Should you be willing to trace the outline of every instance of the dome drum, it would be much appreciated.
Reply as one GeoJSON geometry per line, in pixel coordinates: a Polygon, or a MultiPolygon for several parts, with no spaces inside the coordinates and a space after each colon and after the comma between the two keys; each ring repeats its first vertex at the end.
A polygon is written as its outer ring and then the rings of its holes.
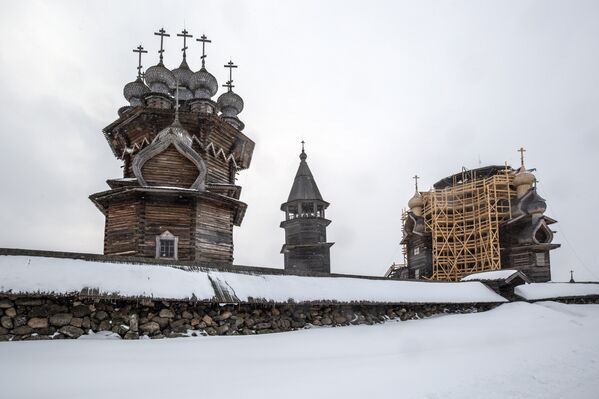
{"type": "Polygon", "coordinates": [[[173,107],[174,101],[168,94],[158,93],[152,92],[145,95],[143,99],[147,107],[151,108],[164,109],[169,109],[173,107]]]}
{"type": "Polygon", "coordinates": [[[245,125],[240,119],[235,116],[231,117],[226,116],[222,116],[223,119],[229,124],[238,130],[241,131],[244,129],[245,125]]]}
{"type": "Polygon", "coordinates": [[[190,102],[190,107],[192,112],[196,112],[204,114],[216,114],[218,110],[218,106],[214,101],[207,99],[195,99],[190,102]]]}

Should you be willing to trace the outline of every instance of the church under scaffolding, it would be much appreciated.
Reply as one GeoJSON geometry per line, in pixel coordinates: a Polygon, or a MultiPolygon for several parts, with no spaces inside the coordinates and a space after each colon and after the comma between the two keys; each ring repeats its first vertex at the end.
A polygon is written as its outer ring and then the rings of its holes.
{"type": "Polygon", "coordinates": [[[489,166],[471,170],[465,170],[436,182],[430,191],[419,192],[416,183],[416,193],[408,202],[409,210],[403,214],[403,235],[402,243],[406,264],[402,267],[393,267],[388,273],[390,277],[402,278],[458,281],[469,274],[504,269],[516,269],[522,271],[534,281],[550,281],[550,262],[549,251],[560,246],[552,243],[554,233],[549,227],[555,220],[544,215],[547,203],[537,193],[535,176],[525,168],[523,158],[521,166],[517,171],[508,166],[489,166]]]}

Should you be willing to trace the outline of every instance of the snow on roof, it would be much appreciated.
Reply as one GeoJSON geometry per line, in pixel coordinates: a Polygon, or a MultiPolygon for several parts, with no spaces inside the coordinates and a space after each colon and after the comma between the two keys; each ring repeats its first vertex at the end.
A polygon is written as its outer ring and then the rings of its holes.
{"type": "Polygon", "coordinates": [[[476,273],[468,275],[461,279],[461,281],[485,281],[504,280],[519,272],[516,270],[512,270],[506,269],[504,270],[500,270],[485,272],[476,273]]]}
{"type": "Polygon", "coordinates": [[[599,283],[555,283],[549,282],[547,283],[535,283],[522,285],[515,287],[515,294],[527,300],[537,300],[557,298],[590,296],[595,295],[599,296],[599,283]]]}
{"type": "Polygon", "coordinates": [[[507,301],[480,282],[454,283],[440,283],[343,277],[310,277],[290,275],[273,275],[242,272],[228,272],[211,269],[190,269],[151,264],[132,264],[30,256],[0,256],[0,293],[52,294],[78,294],[91,289],[98,294],[125,297],[151,297],[157,299],[181,300],[193,298],[199,301],[238,302],[333,302],[388,303],[490,303],[507,301]]]}

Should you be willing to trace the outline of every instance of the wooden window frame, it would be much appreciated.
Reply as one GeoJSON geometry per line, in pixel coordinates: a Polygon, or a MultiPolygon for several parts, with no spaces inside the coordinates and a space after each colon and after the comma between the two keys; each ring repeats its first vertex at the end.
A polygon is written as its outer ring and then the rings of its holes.
{"type": "Polygon", "coordinates": [[[156,259],[178,260],[178,244],[179,238],[168,231],[161,234],[156,236],[156,259]],[[174,257],[164,257],[160,256],[161,250],[161,240],[168,240],[173,241],[174,245],[174,257]]]}

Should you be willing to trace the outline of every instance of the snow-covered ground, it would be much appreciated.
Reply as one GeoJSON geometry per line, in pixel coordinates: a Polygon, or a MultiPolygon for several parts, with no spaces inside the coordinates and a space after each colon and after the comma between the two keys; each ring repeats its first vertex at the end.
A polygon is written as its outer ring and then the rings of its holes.
{"type": "Polygon", "coordinates": [[[0,342],[0,395],[9,398],[59,397],[63,399],[77,398],[138,397],[146,399],[219,397],[224,398],[390,398],[543,398],[597,398],[599,390],[599,305],[568,305],[552,302],[503,304],[494,310],[478,314],[448,315],[423,320],[392,322],[383,325],[312,329],[294,332],[256,336],[210,337],[131,341],[103,340],[0,342]]]}

